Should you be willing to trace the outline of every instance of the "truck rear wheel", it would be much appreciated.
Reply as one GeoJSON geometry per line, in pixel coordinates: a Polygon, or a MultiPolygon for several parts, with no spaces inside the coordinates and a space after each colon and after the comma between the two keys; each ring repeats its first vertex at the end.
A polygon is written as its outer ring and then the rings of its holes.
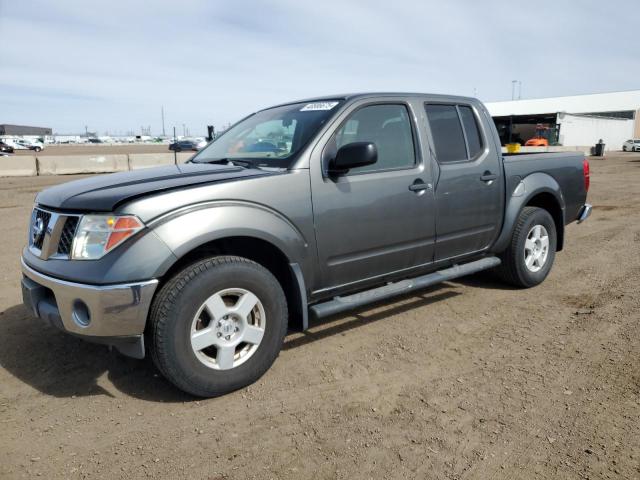
{"type": "Polygon", "coordinates": [[[519,287],[528,288],[540,284],[548,275],[554,262],[557,242],[557,235],[554,220],[546,210],[536,207],[525,207],[520,214],[513,233],[510,245],[501,255],[502,263],[497,270],[498,275],[506,282],[519,287]]]}
{"type": "Polygon", "coordinates": [[[149,318],[148,341],[153,361],[164,376],[180,389],[195,396],[210,397],[221,395],[251,384],[265,373],[278,356],[287,330],[287,307],[285,295],[276,278],[264,267],[245,258],[229,256],[217,256],[194,263],[177,274],[163,286],[154,300],[149,318]]]}

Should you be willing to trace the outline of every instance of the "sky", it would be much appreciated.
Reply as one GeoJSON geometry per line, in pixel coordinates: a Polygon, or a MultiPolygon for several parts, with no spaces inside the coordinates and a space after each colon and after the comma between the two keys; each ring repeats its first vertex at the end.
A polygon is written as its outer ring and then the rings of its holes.
{"type": "Polygon", "coordinates": [[[522,81],[522,99],[635,89],[640,89],[640,64],[637,9],[636,0],[473,1],[282,0],[276,1],[227,0],[124,1],[26,0],[0,0],[0,122],[50,127],[57,133],[83,133],[86,127],[102,135],[136,133],[149,126],[153,135],[162,133],[161,110],[164,106],[166,134],[176,126],[180,135],[184,124],[192,135],[204,135],[208,124],[219,128],[261,108],[288,101],[316,96],[365,91],[406,91],[476,96],[485,101],[510,100],[513,80],[522,81]]]}

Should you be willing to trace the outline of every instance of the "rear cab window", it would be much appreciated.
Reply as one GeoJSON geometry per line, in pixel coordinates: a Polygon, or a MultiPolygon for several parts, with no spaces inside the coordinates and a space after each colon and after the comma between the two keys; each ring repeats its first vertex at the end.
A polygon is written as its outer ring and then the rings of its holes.
{"type": "Polygon", "coordinates": [[[437,161],[442,164],[475,160],[482,152],[484,148],[484,140],[479,127],[477,118],[471,106],[462,104],[426,104],[425,108],[429,125],[431,132],[437,161]]]}

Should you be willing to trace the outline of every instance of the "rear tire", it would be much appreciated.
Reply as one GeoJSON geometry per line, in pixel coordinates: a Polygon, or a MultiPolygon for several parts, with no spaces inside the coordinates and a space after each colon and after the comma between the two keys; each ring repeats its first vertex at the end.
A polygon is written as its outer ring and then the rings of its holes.
{"type": "Polygon", "coordinates": [[[500,256],[503,263],[495,270],[502,280],[515,286],[523,288],[533,287],[541,283],[548,275],[554,262],[557,243],[557,234],[554,221],[548,211],[537,207],[525,207],[521,212],[513,232],[512,239],[509,247],[500,256]]]}
{"type": "Polygon", "coordinates": [[[156,296],[151,308],[147,335],[153,361],[162,374],[179,389],[196,396],[211,397],[228,393],[253,383],[265,373],[278,356],[287,330],[288,316],[285,295],[276,278],[264,267],[245,258],[230,256],[217,256],[194,263],[178,273],[165,284],[156,296]]]}

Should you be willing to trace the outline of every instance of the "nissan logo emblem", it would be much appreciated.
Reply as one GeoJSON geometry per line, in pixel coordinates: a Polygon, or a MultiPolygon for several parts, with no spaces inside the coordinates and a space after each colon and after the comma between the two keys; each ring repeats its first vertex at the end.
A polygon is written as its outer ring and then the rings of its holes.
{"type": "Polygon", "coordinates": [[[34,220],[32,234],[32,239],[33,243],[34,243],[40,239],[44,234],[45,228],[43,219],[40,217],[38,217],[34,220]]]}

